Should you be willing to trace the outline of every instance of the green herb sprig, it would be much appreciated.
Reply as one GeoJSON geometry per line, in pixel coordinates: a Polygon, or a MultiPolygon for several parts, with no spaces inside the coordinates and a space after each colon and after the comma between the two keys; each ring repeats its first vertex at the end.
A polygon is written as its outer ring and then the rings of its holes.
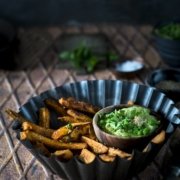
{"type": "MultiPolygon", "coordinates": [[[[78,69],[85,69],[86,71],[86,72],[90,73],[94,71],[98,63],[100,63],[100,58],[101,60],[102,56],[99,55],[99,56],[93,52],[92,48],[91,48],[86,45],[82,43],[81,45],[71,51],[64,51],[59,54],[59,58],[63,60],[68,60],[78,69]]],[[[115,53],[111,52],[108,52],[103,55],[103,59],[104,58],[109,62],[113,61],[118,59],[118,57],[115,53]]]]}

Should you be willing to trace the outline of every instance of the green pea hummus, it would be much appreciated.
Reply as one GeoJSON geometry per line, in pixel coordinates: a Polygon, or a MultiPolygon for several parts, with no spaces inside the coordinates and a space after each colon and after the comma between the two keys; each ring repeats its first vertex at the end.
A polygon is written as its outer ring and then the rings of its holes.
{"type": "Polygon", "coordinates": [[[100,117],[97,123],[100,128],[104,131],[110,134],[122,137],[139,137],[146,136],[150,134],[157,129],[160,123],[160,121],[154,116],[150,114],[150,110],[144,107],[134,105],[130,107],[124,108],[118,110],[114,110],[114,111],[103,115],[99,114],[100,117]]]}

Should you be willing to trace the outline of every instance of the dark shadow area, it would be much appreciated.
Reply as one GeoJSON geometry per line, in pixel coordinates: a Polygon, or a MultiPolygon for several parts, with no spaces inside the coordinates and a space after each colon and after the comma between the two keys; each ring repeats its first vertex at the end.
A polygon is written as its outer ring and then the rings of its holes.
{"type": "Polygon", "coordinates": [[[89,1],[71,0],[56,0],[52,1],[46,0],[38,0],[40,1],[32,0],[21,0],[17,1],[9,0],[10,1],[1,0],[0,5],[0,18],[4,18],[10,21],[16,25],[25,26],[43,25],[41,26],[50,25],[67,24],[90,23],[98,23],[102,22],[111,23],[118,23],[122,22],[127,23],[150,24],[153,24],[160,20],[165,19],[169,19],[176,18],[180,17],[180,13],[179,9],[180,5],[180,1],[178,0],[169,1],[159,0],[141,0],[137,1],[133,0],[120,0],[122,1],[114,0],[111,1],[107,0],[93,0],[89,1]]]}

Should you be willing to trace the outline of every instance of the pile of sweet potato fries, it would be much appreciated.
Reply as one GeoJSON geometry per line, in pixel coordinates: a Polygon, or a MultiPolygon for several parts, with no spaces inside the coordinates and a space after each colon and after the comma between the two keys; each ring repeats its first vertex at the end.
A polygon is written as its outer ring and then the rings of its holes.
{"type": "MultiPolygon", "coordinates": [[[[100,109],[88,103],[82,101],[78,101],[71,97],[68,98],[60,98],[59,100],[51,99],[45,99],[44,102],[45,106],[39,109],[39,123],[37,124],[33,123],[29,120],[25,118],[18,113],[10,109],[7,109],[6,112],[12,120],[18,120],[21,124],[20,140],[29,140],[33,144],[34,148],[37,148],[40,152],[49,157],[53,155],[57,156],[59,160],[65,161],[69,160],[75,156],[77,156],[80,160],[86,164],[93,162],[97,156],[105,162],[110,162],[114,161],[116,156],[118,156],[121,158],[132,159],[132,154],[128,153],[116,148],[106,146],[98,141],[95,135],[92,125],[92,119],[94,115],[100,109]],[[63,122],[65,124],[57,129],[51,129],[50,125],[50,121],[52,121],[50,114],[54,110],[58,115],[58,120],[63,122]]],[[[165,137],[165,132],[163,131],[155,137],[152,141],[154,143],[160,143],[164,141],[165,137]]]]}

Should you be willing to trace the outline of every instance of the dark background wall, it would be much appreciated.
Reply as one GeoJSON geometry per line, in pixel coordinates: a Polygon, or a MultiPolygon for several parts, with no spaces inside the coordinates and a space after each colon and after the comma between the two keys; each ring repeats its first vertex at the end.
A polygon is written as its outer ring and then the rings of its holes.
{"type": "Polygon", "coordinates": [[[4,18],[18,25],[38,25],[61,24],[67,24],[89,22],[118,22],[149,23],[155,23],[161,19],[169,19],[176,18],[180,17],[180,0],[141,0],[0,0],[0,18],[4,18]]]}

